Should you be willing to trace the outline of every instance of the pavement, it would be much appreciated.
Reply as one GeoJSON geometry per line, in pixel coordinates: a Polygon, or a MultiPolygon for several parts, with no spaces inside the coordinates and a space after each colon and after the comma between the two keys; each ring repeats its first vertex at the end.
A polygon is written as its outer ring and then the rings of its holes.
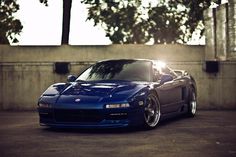
{"type": "Polygon", "coordinates": [[[195,118],[178,117],[162,122],[158,127],[152,130],[144,130],[139,128],[125,129],[82,130],[78,129],[51,129],[39,126],[37,112],[24,112],[0,111],[0,157],[49,157],[72,157],[127,157],[125,156],[132,157],[236,157],[236,111],[199,111],[195,118]]]}

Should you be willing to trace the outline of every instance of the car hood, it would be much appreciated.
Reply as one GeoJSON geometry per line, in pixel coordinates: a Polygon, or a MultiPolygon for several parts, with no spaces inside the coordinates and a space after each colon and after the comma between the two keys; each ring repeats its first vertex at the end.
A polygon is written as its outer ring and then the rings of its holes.
{"type": "Polygon", "coordinates": [[[144,88],[147,87],[147,83],[127,82],[123,82],[116,81],[112,82],[100,82],[78,83],[74,83],[69,86],[62,91],[58,100],[58,103],[90,103],[97,102],[95,103],[102,102],[112,102],[117,101],[117,102],[126,100],[134,95],[144,88]]]}

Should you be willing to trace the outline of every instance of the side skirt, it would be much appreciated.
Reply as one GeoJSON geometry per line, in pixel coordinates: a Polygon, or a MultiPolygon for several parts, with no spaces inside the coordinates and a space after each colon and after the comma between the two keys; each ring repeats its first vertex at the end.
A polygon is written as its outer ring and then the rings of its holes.
{"type": "Polygon", "coordinates": [[[179,109],[179,110],[175,112],[163,113],[161,115],[161,119],[159,120],[163,120],[171,118],[178,116],[182,114],[184,114],[188,112],[188,104],[183,104],[179,109]]]}

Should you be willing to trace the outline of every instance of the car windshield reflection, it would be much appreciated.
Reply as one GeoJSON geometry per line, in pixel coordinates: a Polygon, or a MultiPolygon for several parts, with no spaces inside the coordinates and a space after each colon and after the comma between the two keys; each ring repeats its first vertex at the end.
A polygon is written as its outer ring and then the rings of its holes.
{"type": "Polygon", "coordinates": [[[96,64],[89,68],[78,77],[77,80],[91,81],[106,80],[115,80],[134,81],[150,81],[151,79],[151,63],[150,61],[138,60],[109,60],[111,61],[106,61],[100,62],[96,64]]]}

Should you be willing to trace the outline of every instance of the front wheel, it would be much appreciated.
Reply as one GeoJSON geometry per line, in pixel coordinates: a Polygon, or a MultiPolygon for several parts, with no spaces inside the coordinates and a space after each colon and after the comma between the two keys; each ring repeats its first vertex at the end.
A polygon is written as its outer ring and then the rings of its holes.
{"type": "Polygon", "coordinates": [[[191,88],[190,93],[188,107],[188,116],[193,117],[196,115],[197,107],[197,103],[196,92],[193,88],[192,90],[191,88]]]}
{"type": "Polygon", "coordinates": [[[150,93],[147,98],[146,100],[146,104],[144,110],[144,124],[146,128],[151,129],[156,127],[160,119],[161,114],[160,109],[160,104],[158,100],[156,95],[154,93],[150,93]]]}

